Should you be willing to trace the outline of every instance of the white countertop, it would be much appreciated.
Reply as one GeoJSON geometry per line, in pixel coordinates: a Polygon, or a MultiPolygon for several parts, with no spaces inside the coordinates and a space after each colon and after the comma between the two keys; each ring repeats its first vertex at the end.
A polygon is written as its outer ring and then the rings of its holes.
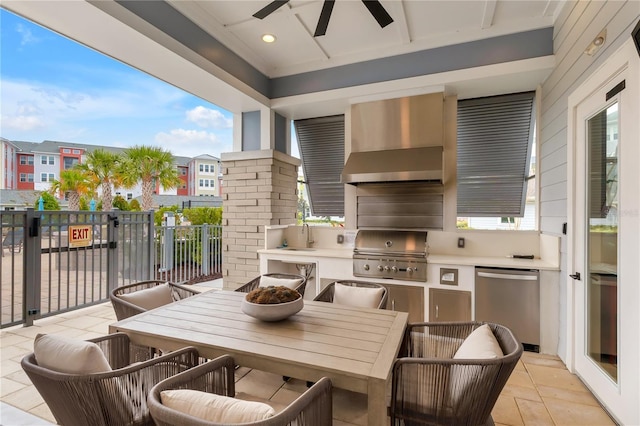
{"type": "MultiPolygon", "coordinates": [[[[555,270],[559,270],[559,265],[539,259],[516,259],[505,257],[500,257],[490,256],[486,257],[449,255],[429,254],[427,258],[429,264],[443,264],[498,267],[524,269],[555,270]]],[[[293,248],[283,249],[273,248],[257,250],[259,254],[269,255],[270,259],[276,257],[282,260],[292,260],[299,259],[302,261],[309,261],[319,257],[327,258],[348,259],[352,259],[353,255],[353,248],[347,248],[343,249],[337,248],[313,248],[309,249],[301,248],[297,249],[293,248]]]]}
{"type": "Polygon", "coordinates": [[[427,258],[429,264],[441,264],[464,265],[478,266],[497,267],[524,269],[553,270],[560,270],[559,265],[548,262],[538,258],[534,259],[515,259],[506,257],[486,256],[488,257],[447,255],[429,254],[427,258]]]}
{"type": "Polygon", "coordinates": [[[266,254],[271,257],[274,255],[280,257],[305,258],[309,257],[314,258],[320,257],[346,259],[352,259],[353,253],[353,248],[339,249],[341,248],[312,248],[308,249],[304,248],[290,248],[282,248],[262,249],[258,250],[258,254],[266,254]]]}

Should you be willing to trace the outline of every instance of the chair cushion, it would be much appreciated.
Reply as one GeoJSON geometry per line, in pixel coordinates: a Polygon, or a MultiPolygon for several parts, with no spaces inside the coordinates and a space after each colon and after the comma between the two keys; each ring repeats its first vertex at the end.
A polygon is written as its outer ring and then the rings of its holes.
{"type": "Polygon", "coordinates": [[[39,366],[61,373],[74,374],[80,375],[107,372],[112,370],[104,354],[96,343],[60,336],[52,335],[38,334],[35,339],[34,346],[34,355],[39,366]]]}
{"type": "Polygon", "coordinates": [[[297,279],[279,278],[268,276],[262,275],[260,279],[259,287],[280,286],[284,286],[293,289],[297,288],[301,283],[303,279],[297,279]]]}
{"type": "Polygon", "coordinates": [[[339,283],[335,283],[333,303],[357,307],[378,308],[379,305],[384,293],[384,288],[359,287],[344,285],[339,283]]]}
{"type": "Polygon", "coordinates": [[[500,346],[488,324],[484,324],[475,330],[466,338],[458,349],[453,358],[459,360],[496,359],[496,365],[452,365],[449,379],[450,401],[454,412],[463,417],[477,408],[475,404],[479,393],[485,397],[489,386],[495,380],[495,375],[499,369],[499,358],[504,356],[500,346]]]}
{"type": "Polygon", "coordinates": [[[267,419],[274,416],[277,412],[270,406],[261,402],[247,401],[200,391],[185,389],[167,390],[161,392],[161,402],[165,406],[192,416],[212,422],[225,423],[244,423],[267,419]]]}
{"type": "Polygon", "coordinates": [[[499,344],[490,328],[487,324],[484,324],[477,328],[466,338],[458,349],[453,358],[456,359],[494,359],[503,356],[503,353],[499,344]]]}
{"type": "Polygon", "coordinates": [[[170,285],[166,283],[159,285],[147,289],[135,291],[130,293],[125,293],[118,295],[119,298],[146,310],[150,310],[173,302],[170,285]]]}

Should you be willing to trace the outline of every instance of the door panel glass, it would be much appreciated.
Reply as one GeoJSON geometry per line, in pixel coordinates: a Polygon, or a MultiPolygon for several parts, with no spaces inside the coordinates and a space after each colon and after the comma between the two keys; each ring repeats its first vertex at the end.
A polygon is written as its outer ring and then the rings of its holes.
{"type": "Polygon", "coordinates": [[[617,382],[618,326],[618,260],[618,137],[619,133],[618,104],[616,103],[589,119],[587,124],[589,152],[587,190],[588,197],[587,250],[588,282],[586,307],[587,337],[587,355],[601,367],[613,380],[617,382]]]}

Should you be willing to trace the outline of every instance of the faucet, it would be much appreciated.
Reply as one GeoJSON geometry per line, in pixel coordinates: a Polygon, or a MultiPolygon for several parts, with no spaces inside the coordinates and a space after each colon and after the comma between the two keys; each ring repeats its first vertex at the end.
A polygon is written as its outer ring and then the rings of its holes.
{"type": "Polygon", "coordinates": [[[304,223],[302,227],[302,232],[304,235],[305,231],[305,227],[306,229],[306,247],[309,248],[314,242],[311,235],[311,228],[310,228],[308,223],[304,223]]]}

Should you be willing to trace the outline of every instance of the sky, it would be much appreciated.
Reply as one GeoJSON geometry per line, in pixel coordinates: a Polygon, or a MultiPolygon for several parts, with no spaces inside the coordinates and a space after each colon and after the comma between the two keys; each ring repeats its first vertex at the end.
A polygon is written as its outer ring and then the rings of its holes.
{"type": "Polygon", "coordinates": [[[221,153],[232,151],[233,115],[227,111],[188,93],[0,8],[0,136],[9,140],[35,142],[48,140],[120,147],[124,148],[139,145],[159,146],[169,150],[173,155],[191,157],[204,154],[220,157],[221,153]]]}

